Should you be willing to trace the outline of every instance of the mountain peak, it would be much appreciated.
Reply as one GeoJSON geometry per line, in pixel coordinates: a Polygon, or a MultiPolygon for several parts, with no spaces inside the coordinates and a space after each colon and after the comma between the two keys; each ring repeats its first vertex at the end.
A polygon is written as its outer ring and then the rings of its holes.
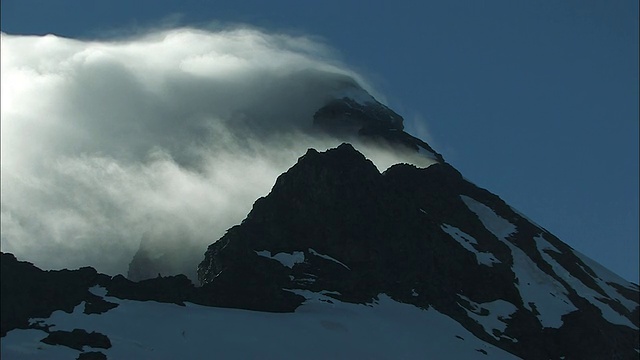
{"type": "Polygon", "coordinates": [[[339,98],[334,98],[315,112],[313,119],[315,127],[335,137],[348,141],[356,136],[362,139],[413,151],[421,153],[425,156],[438,162],[444,162],[444,158],[425,142],[411,135],[404,131],[404,118],[383,104],[379,102],[362,89],[353,97],[346,96],[339,98]]]}
{"type": "Polygon", "coordinates": [[[330,101],[323,107],[318,110],[314,115],[314,123],[318,126],[333,132],[338,132],[353,128],[360,130],[365,129],[393,130],[400,131],[404,129],[403,123],[404,119],[399,115],[384,105],[372,98],[368,101],[361,102],[350,97],[342,97],[330,101]]]}
{"type": "MultiPolygon", "coordinates": [[[[468,350],[476,340],[486,345],[474,350],[494,354],[499,350],[525,359],[629,359],[637,357],[639,300],[638,286],[620,279],[514,211],[497,196],[466,181],[450,164],[438,163],[426,168],[398,163],[382,173],[349,143],[321,152],[311,149],[291,168],[279,177],[270,194],[257,200],[247,218],[209,246],[197,270],[202,287],[194,287],[185,276],[151,279],[135,283],[120,276],[111,278],[88,269],[47,273],[4,253],[2,258],[3,332],[11,334],[16,327],[48,332],[47,342],[55,335],[81,345],[93,327],[84,332],[53,332],[49,330],[62,315],[50,312],[75,306],[72,316],[89,323],[100,314],[124,323],[142,311],[159,311],[155,305],[133,303],[149,300],[172,304],[176,318],[193,319],[194,304],[275,312],[296,312],[287,319],[312,313],[324,317],[338,309],[394,308],[424,319],[430,313],[455,324],[455,333],[449,325],[445,338],[463,341],[460,345],[468,350]],[[56,301],[45,304],[34,300],[53,292],[56,301]],[[27,291],[20,291],[23,279],[33,286],[27,291]],[[31,322],[30,317],[52,317],[31,322]],[[110,310],[121,307],[123,312],[110,310]]],[[[344,323],[320,321],[329,330],[345,329],[363,319],[347,318],[344,323]]],[[[433,323],[428,321],[416,326],[417,334],[433,334],[433,323]]],[[[375,320],[397,325],[405,320],[380,316],[382,310],[375,310],[375,320]]],[[[247,313],[236,313],[254,325],[258,319],[247,313]]],[[[206,324],[220,320],[207,311],[206,324]]],[[[113,341],[113,347],[127,347],[119,341],[113,341]]],[[[106,335],[121,336],[107,328],[106,335]]]]}
{"type": "Polygon", "coordinates": [[[432,307],[462,324],[479,338],[515,354],[529,358],[594,358],[573,335],[577,332],[590,334],[592,343],[603,350],[598,356],[637,348],[638,310],[637,287],[620,280],[608,280],[562,242],[515,212],[498,197],[468,182],[448,164],[435,164],[425,169],[399,163],[382,173],[351,145],[345,144],[325,152],[310,150],[288,171],[279,177],[271,193],[257,201],[246,219],[209,247],[197,272],[201,282],[231,296],[241,289],[243,296],[264,297],[265,292],[320,293],[343,302],[372,303],[382,293],[397,301],[425,309],[432,307]],[[253,290],[245,285],[261,278],[261,287],[253,290]],[[616,345],[608,341],[612,336],[618,339],[616,345]]]}

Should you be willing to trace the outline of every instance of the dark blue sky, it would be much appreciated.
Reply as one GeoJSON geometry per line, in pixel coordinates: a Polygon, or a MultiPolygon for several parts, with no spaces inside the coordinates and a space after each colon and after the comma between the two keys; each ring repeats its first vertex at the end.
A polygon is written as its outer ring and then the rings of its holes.
{"type": "Polygon", "coordinates": [[[405,117],[409,131],[426,139],[470,180],[494,193],[578,250],[591,257],[628,279],[638,283],[638,178],[638,115],[638,1],[540,1],[520,2],[505,0],[482,2],[472,0],[428,2],[402,1],[307,1],[164,1],[2,0],[2,31],[13,34],[55,34],[68,37],[95,38],[170,24],[205,26],[213,22],[223,24],[244,23],[272,31],[316,36],[338,51],[342,60],[369,78],[391,107],[405,117]]]}

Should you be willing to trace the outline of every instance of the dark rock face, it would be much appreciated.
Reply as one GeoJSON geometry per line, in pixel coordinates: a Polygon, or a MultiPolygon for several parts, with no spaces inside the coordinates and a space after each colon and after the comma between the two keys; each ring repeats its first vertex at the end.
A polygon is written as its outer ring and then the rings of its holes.
{"type": "Polygon", "coordinates": [[[12,254],[1,253],[1,293],[2,297],[1,306],[1,336],[5,336],[7,331],[16,328],[29,328],[28,318],[49,317],[53,311],[62,310],[69,313],[83,301],[91,302],[98,298],[89,292],[88,288],[94,285],[106,283],[109,279],[107,275],[99,274],[92,268],[87,267],[76,270],[43,271],[27,262],[18,261],[12,254]]]}
{"type": "Polygon", "coordinates": [[[231,228],[225,236],[209,247],[198,269],[199,280],[227,298],[231,304],[248,303],[256,299],[276,304],[282,301],[283,294],[294,290],[329,291],[332,297],[344,301],[360,303],[370,302],[383,292],[398,301],[424,308],[432,307],[456,320],[481,339],[526,359],[575,358],[636,358],[638,345],[638,330],[606,321],[599,308],[571,286],[566,277],[555,271],[544,256],[548,256],[588,287],[621,316],[637,326],[637,287],[618,286],[625,289],[612,298],[602,287],[596,274],[561,241],[516,213],[498,197],[468,182],[449,164],[437,164],[424,169],[403,164],[395,165],[381,175],[372,163],[346,143],[322,154],[310,149],[294,167],[279,177],[270,195],[255,202],[253,209],[241,225],[231,228]],[[515,273],[517,253],[524,252],[546,281],[558,283],[567,289],[567,297],[577,309],[563,316],[561,326],[544,326],[536,305],[519,290],[521,280],[515,273]],[[465,196],[482,204],[518,230],[506,239],[498,238],[465,202],[465,196]],[[507,324],[503,332],[488,332],[473,316],[485,316],[489,311],[482,307],[495,302],[507,302],[516,309],[501,320],[507,324]],[[453,239],[451,228],[478,241],[474,247],[478,254],[491,254],[493,262],[481,264],[478,256],[453,239]],[[536,236],[552,246],[559,252],[537,250],[536,236]],[[633,310],[621,305],[621,301],[635,301],[633,310]],[[585,348],[599,349],[590,354],[585,348]]]}
{"type": "Polygon", "coordinates": [[[106,355],[101,352],[97,351],[89,351],[91,352],[86,352],[80,353],[77,359],[78,360],[107,360],[107,359],[106,355]]]}
{"type": "MultiPolygon", "coordinates": [[[[375,166],[348,144],[322,154],[310,149],[298,164],[278,179],[270,195],[257,201],[252,211],[242,225],[233,228],[219,241],[210,247],[199,269],[199,276],[203,283],[216,282],[225,272],[235,274],[237,268],[254,268],[264,266],[266,271],[283,273],[272,281],[276,287],[289,286],[314,290],[330,290],[340,292],[343,300],[362,302],[371,301],[375,295],[390,289],[420,286],[439,287],[437,283],[423,281],[419,277],[403,278],[409,273],[422,273],[421,277],[435,274],[442,269],[454,267],[463,275],[465,271],[465,262],[474,263],[472,255],[448,240],[440,228],[440,222],[425,215],[420,209],[433,213],[444,212],[443,216],[455,215],[459,223],[467,221],[471,214],[458,214],[452,202],[465,206],[452,192],[463,181],[460,175],[448,165],[433,166],[426,169],[419,169],[406,165],[394,166],[381,176],[375,166]],[[268,249],[271,253],[304,251],[306,262],[289,270],[275,261],[255,254],[268,249]],[[305,283],[302,279],[290,281],[288,275],[301,276],[310,272],[321,271],[329,273],[316,274],[317,280],[301,287],[297,283],[305,283]],[[309,248],[320,254],[326,254],[346,265],[341,265],[314,254],[309,248]],[[417,187],[432,188],[423,198],[415,191],[417,187]],[[452,258],[461,259],[455,264],[448,264],[452,258]],[[420,176],[412,181],[412,175],[420,176]]],[[[489,288],[490,283],[478,283],[478,288],[489,288]]],[[[502,279],[508,283],[513,282],[513,275],[502,279]]],[[[411,291],[407,292],[399,297],[411,297],[411,291]]],[[[497,253],[507,251],[497,246],[497,253]]]]}
{"type": "Polygon", "coordinates": [[[363,139],[375,142],[381,142],[393,146],[397,146],[423,152],[437,161],[443,163],[444,158],[425,142],[403,131],[404,127],[402,117],[389,108],[372,98],[369,102],[361,103],[345,96],[344,98],[332,100],[314,114],[314,126],[344,141],[348,141],[350,137],[356,135],[363,139]]]}
{"type": "Polygon", "coordinates": [[[107,301],[100,297],[96,296],[95,298],[89,299],[89,301],[85,302],[85,305],[83,313],[88,314],[101,314],[106,312],[118,306],[118,304],[107,301]]]}
{"type": "MultiPolygon", "coordinates": [[[[60,310],[70,313],[84,301],[84,314],[101,314],[119,306],[88,290],[96,285],[107,289],[106,295],[122,299],[142,301],[154,301],[182,305],[186,302],[208,306],[230,307],[275,312],[291,312],[305,299],[300,296],[279,289],[275,292],[265,292],[265,298],[238,297],[242,290],[231,295],[222,291],[227,287],[216,288],[209,286],[196,287],[185,275],[158,277],[137,282],[131,281],[120,275],[113,277],[98,273],[92,268],[88,267],[75,270],[43,271],[30,263],[17,260],[12,254],[1,253],[1,299],[2,311],[0,321],[3,338],[10,330],[33,328],[50,333],[49,327],[38,323],[30,323],[28,319],[49,317],[54,311],[60,310]]],[[[265,272],[262,277],[255,279],[256,289],[260,288],[259,282],[270,275],[265,272]]],[[[58,337],[68,335],[54,335],[54,340],[58,337]]]]}
{"type": "Polygon", "coordinates": [[[61,345],[78,350],[82,350],[85,345],[93,348],[100,348],[107,349],[111,347],[111,343],[108,337],[103,334],[96,332],[89,333],[81,329],[75,329],[70,332],[66,331],[51,331],[48,336],[41,340],[41,342],[51,345],[61,345]]]}
{"type": "Polygon", "coordinates": [[[373,101],[363,104],[345,96],[344,98],[333,100],[316,112],[314,116],[314,124],[327,130],[332,132],[351,131],[355,130],[356,134],[361,129],[379,129],[401,131],[404,129],[402,117],[387,107],[377,101],[373,101]]]}

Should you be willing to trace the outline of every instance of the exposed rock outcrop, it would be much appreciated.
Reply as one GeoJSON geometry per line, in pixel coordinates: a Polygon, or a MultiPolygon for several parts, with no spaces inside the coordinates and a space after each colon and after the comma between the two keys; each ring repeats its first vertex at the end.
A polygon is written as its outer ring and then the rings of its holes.
{"type": "Polygon", "coordinates": [[[103,334],[96,332],[89,333],[82,329],[75,329],[71,331],[51,331],[48,336],[41,340],[41,342],[51,345],[60,345],[82,351],[84,346],[107,349],[111,347],[111,343],[108,337],[103,334]]]}
{"type": "Polygon", "coordinates": [[[75,270],[43,271],[30,263],[17,260],[13,254],[1,253],[2,270],[0,283],[1,287],[1,338],[10,330],[34,328],[50,333],[49,327],[31,319],[48,318],[55,311],[61,310],[70,313],[84,302],[83,313],[88,314],[101,314],[119,306],[93,293],[90,289],[97,286],[106,289],[106,295],[121,299],[144,301],[153,301],[183,305],[187,302],[208,306],[230,307],[264,311],[281,312],[292,311],[304,301],[303,297],[282,290],[264,293],[264,298],[247,297],[239,299],[236,292],[232,295],[224,292],[225,287],[215,288],[209,286],[197,287],[184,275],[161,277],[135,282],[127,279],[121,275],[112,277],[98,273],[95,269],[88,267],[75,270]]]}
{"type": "Polygon", "coordinates": [[[91,286],[107,283],[111,277],[98,273],[94,268],[86,267],[76,270],[44,271],[27,262],[19,261],[12,254],[2,253],[0,262],[1,266],[1,332],[0,336],[5,336],[7,331],[16,328],[29,328],[29,318],[45,318],[50,316],[53,311],[60,310],[70,312],[83,301],[90,303],[98,298],[88,290],[91,286]]]}

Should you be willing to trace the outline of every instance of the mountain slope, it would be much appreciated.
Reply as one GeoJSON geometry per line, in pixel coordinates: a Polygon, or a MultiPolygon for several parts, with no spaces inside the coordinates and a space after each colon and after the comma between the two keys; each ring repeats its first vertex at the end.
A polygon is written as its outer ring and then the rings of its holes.
{"type": "Polygon", "coordinates": [[[200,265],[187,263],[195,249],[180,245],[179,232],[160,253],[145,241],[129,266],[129,278],[99,274],[93,269],[43,271],[8,254],[2,254],[2,358],[171,358],[220,356],[224,358],[414,358],[426,353],[437,358],[636,359],[639,351],[639,289],[579,253],[507,205],[499,197],[470,183],[425,142],[403,131],[402,117],[364,93],[335,98],[315,113],[311,132],[350,142],[324,152],[309,149],[294,166],[278,177],[269,195],[257,200],[246,218],[209,246],[200,265]],[[376,165],[357,149],[384,151],[411,161],[416,155],[426,162],[396,164],[381,173],[376,165]],[[195,287],[185,275],[161,277],[185,266],[197,273],[200,285],[195,287]]]}
{"type": "Polygon", "coordinates": [[[201,356],[200,348],[214,345],[224,357],[326,358],[335,357],[410,358],[420,353],[467,358],[484,358],[569,359],[636,358],[638,346],[638,287],[619,278],[578,253],[507,206],[498,197],[466,181],[449,164],[436,164],[424,169],[401,163],[380,174],[372,163],[347,143],[323,153],[310,149],[297,164],[279,178],[269,196],[259,199],[246,219],[209,248],[198,270],[203,285],[195,288],[185,276],[152,279],[136,283],[119,276],[111,278],[87,269],[63,272],[72,280],[51,281],[61,272],[44,272],[5,253],[2,259],[3,331],[9,330],[2,342],[2,355],[66,359],[79,351],[70,348],[76,342],[85,353],[98,352],[111,358],[130,355],[172,358],[181,355],[201,356]],[[57,330],[71,337],[73,328],[108,337],[110,348],[101,348],[79,339],[56,346],[40,342],[57,330]],[[46,286],[36,285],[28,292],[18,291],[21,282],[44,284],[70,295],[61,304],[51,303],[45,311],[30,305],[30,299],[50,296],[46,286]],[[23,305],[22,320],[6,327],[7,298],[23,305]],[[284,312],[279,314],[241,310],[224,310],[219,307],[284,312]]]}
{"type": "Polygon", "coordinates": [[[34,321],[55,325],[55,329],[70,332],[77,327],[108,336],[111,346],[107,348],[85,345],[83,353],[66,346],[47,345],[40,341],[48,335],[38,329],[14,330],[1,340],[2,359],[22,358],[43,359],[74,359],[84,353],[99,352],[110,359],[204,359],[213,357],[227,359],[351,359],[356,358],[383,359],[414,358],[419,355],[441,358],[485,359],[487,355],[499,359],[515,359],[512,355],[475,337],[455,321],[433,309],[424,311],[409,305],[399,303],[382,294],[374,304],[362,305],[341,302],[321,294],[304,293],[309,299],[293,313],[273,313],[202,306],[189,303],[184,306],[148,301],[144,302],[118,299],[106,295],[102,288],[97,287],[90,290],[105,300],[117,304],[116,308],[100,315],[85,315],[80,304],[71,315],[60,310],[48,318],[34,321]]]}
{"type": "Polygon", "coordinates": [[[256,278],[273,292],[279,289],[296,289],[316,292],[329,291],[329,296],[345,302],[368,303],[382,292],[397,301],[427,309],[432,307],[456,320],[481,339],[526,358],[600,358],[621,355],[623,359],[634,356],[638,347],[638,287],[604,272],[596,272],[592,263],[550,234],[521,216],[496,196],[468,182],[448,164],[436,164],[424,169],[404,164],[395,165],[382,174],[350,145],[345,144],[324,153],[309,150],[294,167],[280,177],[269,195],[257,201],[246,219],[209,248],[199,268],[199,278],[203,284],[211,284],[223,293],[261,297],[263,287],[248,295],[243,285],[256,278]]]}

